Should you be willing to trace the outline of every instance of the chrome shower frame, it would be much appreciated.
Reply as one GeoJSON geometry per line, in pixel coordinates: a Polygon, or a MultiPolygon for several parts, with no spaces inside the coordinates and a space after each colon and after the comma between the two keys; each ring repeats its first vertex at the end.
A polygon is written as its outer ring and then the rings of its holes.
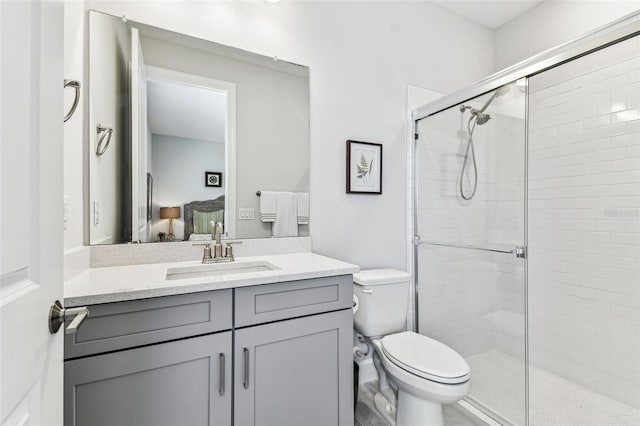
{"type": "MultiPolygon", "coordinates": [[[[408,235],[413,247],[412,267],[413,303],[413,330],[419,332],[418,287],[418,250],[420,239],[417,227],[417,205],[416,162],[417,144],[421,142],[418,125],[420,121],[428,117],[477,97],[497,90],[501,87],[521,79],[525,79],[628,39],[640,35],[640,9],[575,39],[540,53],[485,78],[466,88],[446,96],[412,111],[411,139],[413,143],[408,149],[411,157],[410,176],[412,184],[411,199],[406,204],[411,210],[412,221],[409,225],[408,235]]],[[[525,425],[529,426],[529,374],[528,291],[528,262],[525,257],[524,297],[525,343],[525,425]]],[[[528,153],[528,122],[529,106],[527,96],[526,110],[526,128],[524,166],[525,179],[524,194],[524,205],[525,213],[523,242],[528,247],[527,199],[528,153]]],[[[476,407],[483,411],[487,407],[476,407]]],[[[527,81],[527,95],[528,97],[528,79],[527,81]]]]}

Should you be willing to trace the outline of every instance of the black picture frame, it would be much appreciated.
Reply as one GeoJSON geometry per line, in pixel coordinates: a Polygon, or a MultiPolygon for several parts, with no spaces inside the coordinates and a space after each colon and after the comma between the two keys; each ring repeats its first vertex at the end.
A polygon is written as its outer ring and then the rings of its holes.
{"type": "Polygon", "coordinates": [[[383,146],[379,143],[366,142],[351,140],[346,140],[346,193],[353,194],[371,194],[378,195],[382,194],[382,179],[383,163],[382,158],[383,146]]]}
{"type": "Polygon", "coordinates": [[[215,172],[205,171],[205,186],[208,187],[222,187],[222,172],[215,172]]]}

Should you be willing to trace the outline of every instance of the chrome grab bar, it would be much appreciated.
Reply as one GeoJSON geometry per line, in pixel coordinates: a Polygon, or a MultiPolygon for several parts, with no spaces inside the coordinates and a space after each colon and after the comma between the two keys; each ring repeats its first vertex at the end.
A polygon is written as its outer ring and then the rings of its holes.
{"type": "Polygon", "coordinates": [[[102,156],[106,151],[110,143],[113,131],[113,129],[109,127],[103,127],[99,124],[97,124],[96,129],[97,130],[98,142],[96,148],[96,152],[95,150],[97,156],[102,156]],[[106,137],[106,143],[104,142],[106,137]]]}
{"type": "Polygon", "coordinates": [[[71,87],[75,89],[74,101],[68,113],[64,117],[64,121],[62,122],[67,122],[75,112],[79,103],[80,93],[80,88],[81,86],[79,81],[73,80],[69,80],[65,79],[63,88],[71,87]]]}
{"type": "Polygon", "coordinates": [[[526,247],[524,246],[517,246],[512,249],[489,248],[485,247],[480,247],[472,245],[456,244],[441,242],[437,241],[423,240],[416,236],[413,241],[416,246],[423,244],[430,245],[455,248],[477,250],[497,253],[514,254],[519,258],[526,258],[527,254],[526,247]]]}

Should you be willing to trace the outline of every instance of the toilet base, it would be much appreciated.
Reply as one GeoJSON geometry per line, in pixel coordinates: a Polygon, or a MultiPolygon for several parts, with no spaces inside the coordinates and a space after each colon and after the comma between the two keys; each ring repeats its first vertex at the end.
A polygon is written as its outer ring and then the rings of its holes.
{"type": "Polygon", "coordinates": [[[378,413],[391,425],[396,425],[396,407],[381,393],[379,392],[374,395],[374,406],[378,413]]]}
{"type": "Polygon", "coordinates": [[[426,399],[419,398],[399,388],[396,422],[396,426],[443,426],[443,419],[442,404],[426,399]]]}

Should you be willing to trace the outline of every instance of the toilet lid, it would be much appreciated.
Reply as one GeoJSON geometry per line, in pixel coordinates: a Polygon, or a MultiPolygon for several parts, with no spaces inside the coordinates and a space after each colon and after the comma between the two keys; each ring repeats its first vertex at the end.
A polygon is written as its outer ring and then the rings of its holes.
{"type": "Polygon", "coordinates": [[[411,373],[432,381],[451,384],[462,383],[468,380],[470,375],[470,367],[463,357],[449,347],[438,341],[425,336],[408,331],[386,336],[382,339],[381,346],[385,355],[397,366],[411,373]]]}

